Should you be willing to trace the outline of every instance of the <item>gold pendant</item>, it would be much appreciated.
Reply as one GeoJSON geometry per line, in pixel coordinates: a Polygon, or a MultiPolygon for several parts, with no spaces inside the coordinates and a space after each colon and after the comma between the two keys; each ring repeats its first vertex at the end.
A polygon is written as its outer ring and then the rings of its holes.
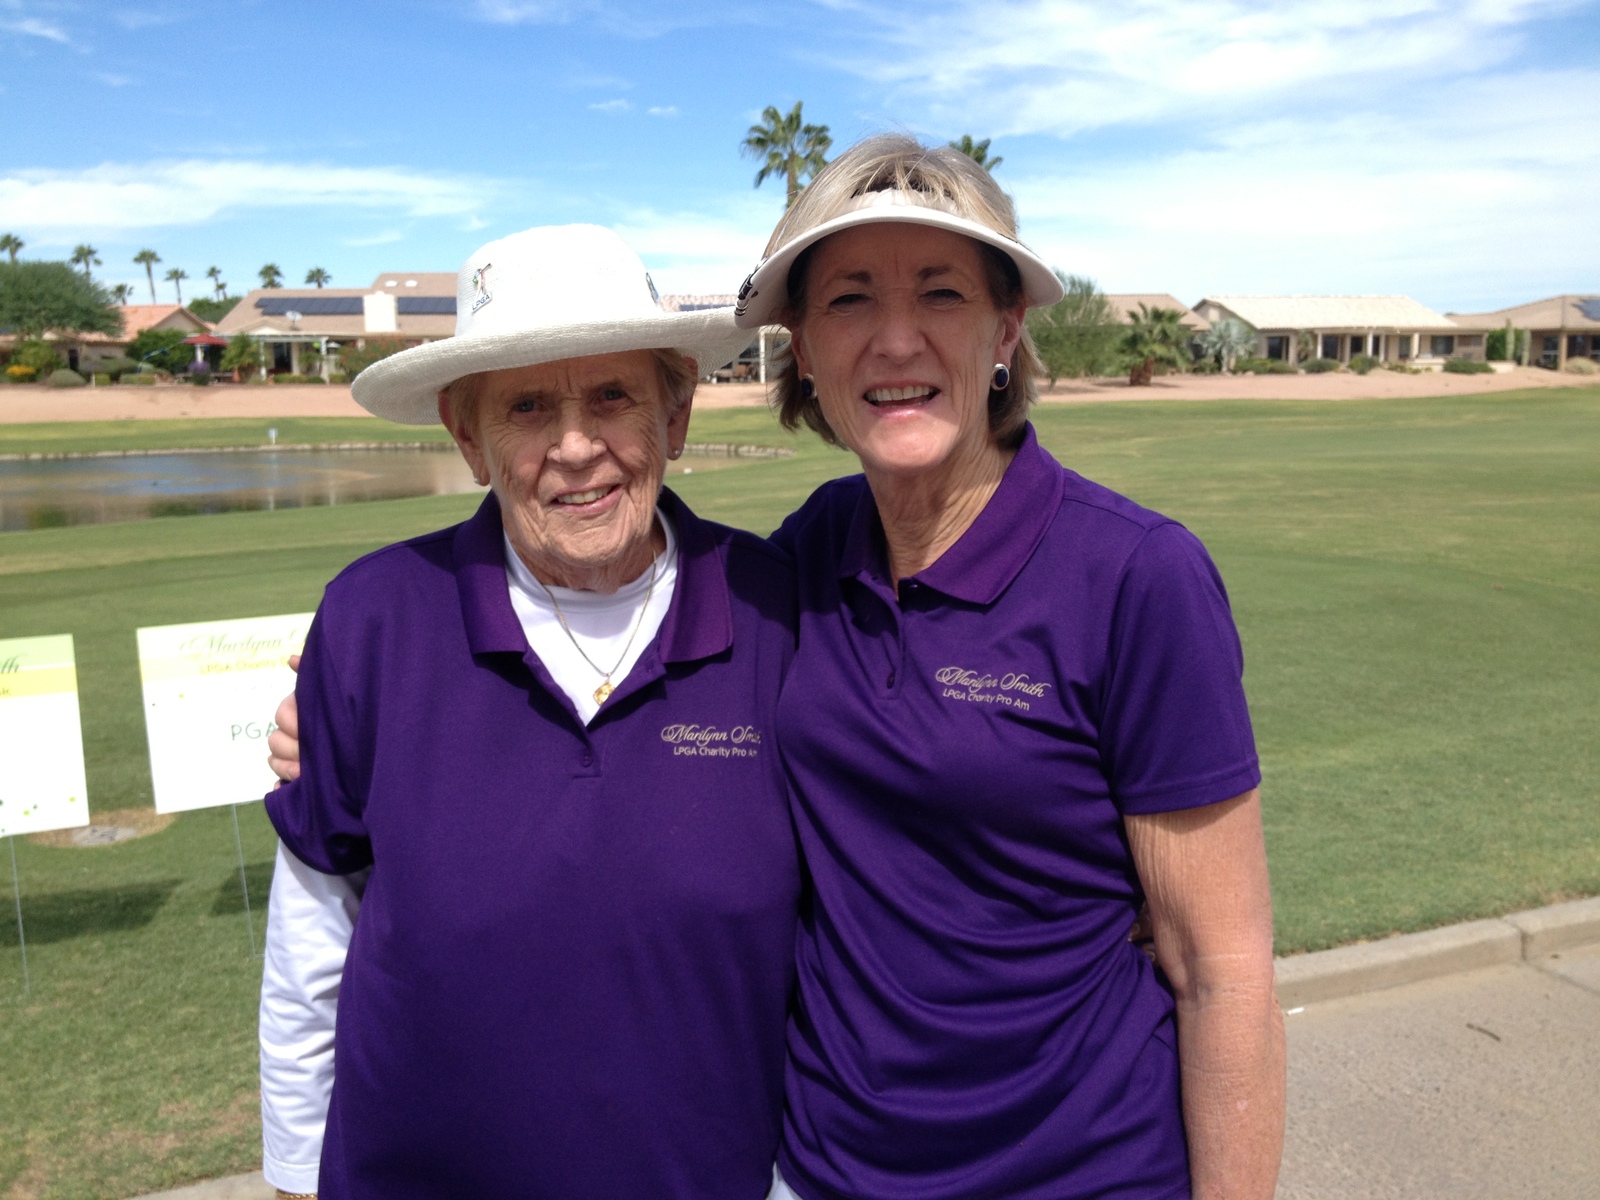
{"type": "Polygon", "coordinates": [[[613,684],[608,679],[593,691],[593,697],[597,705],[602,705],[614,690],[613,684]]]}

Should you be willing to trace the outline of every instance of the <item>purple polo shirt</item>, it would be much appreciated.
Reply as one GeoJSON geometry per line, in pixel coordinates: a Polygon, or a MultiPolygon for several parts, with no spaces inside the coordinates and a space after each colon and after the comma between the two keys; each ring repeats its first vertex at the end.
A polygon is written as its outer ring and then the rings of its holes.
{"type": "Polygon", "coordinates": [[[760,1200],[768,1190],[780,1125],[786,1014],[801,875],[774,732],[778,684],[794,652],[794,579],[787,557],[758,538],[700,521],[669,492],[663,495],[681,546],[676,593],[657,637],[587,729],[529,647],[508,596],[499,507],[491,496],[466,524],[389,547],[356,562],[329,585],[306,644],[297,690],[303,754],[302,778],[267,797],[268,813],[288,848],[319,871],[343,873],[372,865],[341,986],[336,1031],[336,1074],[318,1187],[322,1198],[645,1198],[760,1200]]]}
{"type": "Polygon", "coordinates": [[[1223,801],[1260,782],[1241,678],[1242,656],[1221,580],[1200,543],[1182,527],[1064,469],[1038,445],[1031,427],[997,491],[971,528],[931,567],[891,589],[876,504],[861,476],[825,484],[774,538],[794,553],[800,584],[800,648],[779,700],[778,738],[797,793],[795,818],[817,899],[802,918],[797,954],[800,1005],[790,1027],[784,1137],[779,1160],[786,1181],[805,1200],[943,1200],[949,1198],[1185,1197],[1190,1193],[1171,994],[1127,934],[1143,899],[1121,819],[1223,801]]]}

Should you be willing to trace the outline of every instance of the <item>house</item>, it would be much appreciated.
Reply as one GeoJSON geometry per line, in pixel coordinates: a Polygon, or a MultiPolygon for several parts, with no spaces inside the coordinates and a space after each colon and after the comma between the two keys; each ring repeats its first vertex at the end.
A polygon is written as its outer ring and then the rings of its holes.
{"type": "Polygon", "coordinates": [[[216,326],[217,335],[229,338],[243,332],[261,343],[264,369],[270,374],[301,373],[306,347],[316,347],[325,375],[330,368],[329,351],[345,344],[363,345],[368,336],[384,337],[416,344],[452,337],[455,331],[457,275],[452,272],[381,273],[368,288],[252,289],[216,326]]]}
{"type": "Polygon", "coordinates": [[[1452,320],[1470,322],[1488,329],[1528,330],[1527,363],[1561,371],[1570,359],[1585,357],[1600,364],[1600,296],[1562,295],[1510,308],[1466,316],[1451,314],[1452,320]]]}
{"type": "MultiPolygon", "coordinates": [[[[715,381],[746,381],[767,382],[769,365],[788,340],[788,330],[781,326],[766,326],[752,334],[749,344],[730,364],[699,364],[702,376],[715,381]]],[[[685,312],[734,307],[737,295],[729,294],[667,294],[659,297],[660,306],[667,312],[685,312]]]]}
{"type": "Polygon", "coordinates": [[[1258,337],[1257,356],[1293,363],[1317,357],[1348,363],[1353,355],[1367,354],[1385,362],[1405,362],[1424,369],[1439,369],[1450,358],[1484,360],[1486,326],[1472,318],[1448,318],[1403,295],[1295,296],[1256,296],[1212,295],[1195,304],[1195,311],[1213,324],[1232,317],[1255,329],[1258,337]]]}
{"type": "MultiPolygon", "coordinates": [[[[85,374],[93,373],[101,361],[126,356],[128,345],[142,332],[152,329],[179,329],[187,336],[210,332],[211,326],[188,309],[174,304],[124,305],[117,308],[124,322],[121,334],[111,335],[96,333],[47,333],[44,340],[52,343],[70,369],[85,374]]],[[[0,336],[0,349],[10,350],[17,340],[14,335],[0,336]]]]}

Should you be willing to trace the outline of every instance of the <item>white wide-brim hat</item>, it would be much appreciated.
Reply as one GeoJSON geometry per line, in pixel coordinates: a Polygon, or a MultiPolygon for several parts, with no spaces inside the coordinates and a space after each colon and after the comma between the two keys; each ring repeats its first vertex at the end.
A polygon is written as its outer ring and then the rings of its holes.
{"type": "Polygon", "coordinates": [[[921,192],[887,189],[866,193],[854,199],[843,214],[800,233],[762,261],[743,283],[734,311],[739,327],[750,329],[775,322],[789,301],[788,274],[799,255],[822,239],[847,228],[870,223],[905,222],[949,230],[997,248],[1017,265],[1028,307],[1054,305],[1064,297],[1064,286],[1049,265],[1021,242],[980,223],[937,206],[935,199],[921,192]]]}
{"type": "Polygon", "coordinates": [[[671,349],[695,360],[702,376],[733,360],[750,341],[750,334],[735,327],[731,308],[678,312],[664,311],[641,259],[615,232],[600,226],[578,224],[534,228],[485,244],[462,267],[458,275],[455,337],[410,348],[366,367],[353,382],[352,395],[366,410],[395,422],[420,425],[438,423],[437,394],[445,386],[468,375],[580,357],[635,350],[671,349]]]}

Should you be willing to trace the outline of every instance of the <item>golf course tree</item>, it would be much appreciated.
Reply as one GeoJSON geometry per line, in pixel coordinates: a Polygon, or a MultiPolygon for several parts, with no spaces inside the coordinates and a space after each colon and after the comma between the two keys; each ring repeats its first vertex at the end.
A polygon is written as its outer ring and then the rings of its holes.
{"type": "Polygon", "coordinates": [[[117,305],[125,305],[133,292],[132,285],[124,282],[116,284],[109,289],[111,298],[117,305]]]}
{"type": "Polygon", "coordinates": [[[121,333],[124,321],[106,286],[93,282],[64,262],[26,261],[0,263],[0,327],[14,330],[21,339],[39,339],[47,333],[79,333],[96,332],[114,336],[121,333]]]}
{"type": "Polygon", "coordinates": [[[333,280],[331,274],[320,267],[313,267],[306,274],[305,283],[320,289],[333,280]]]}
{"type": "Polygon", "coordinates": [[[24,248],[25,244],[23,240],[10,232],[0,235],[0,251],[8,254],[10,263],[15,263],[19,252],[24,248]]]}
{"type": "Polygon", "coordinates": [[[145,266],[152,305],[157,304],[153,276],[153,266],[162,261],[159,255],[152,249],[145,248],[140,250],[134,257],[132,262],[145,266]]]}
{"type": "Polygon", "coordinates": [[[826,154],[833,144],[828,126],[805,123],[802,114],[803,102],[798,101],[786,115],[775,106],[769,106],[763,111],[761,123],[751,126],[741,144],[741,153],[760,162],[761,166],[755,177],[754,186],[759,187],[770,176],[782,177],[786,183],[786,208],[793,205],[803,185],[826,165],[826,154]]]}
{"type": "Polygon", "coordinates": [[[257,272],[263,287],[269,289],[275,289],[281,287],[283,282],[283,274],[281,268],[276,263],[267,263],[257,272]]]}
{"type": "Polygon", "coordinates": [[[1129,362],[1129,386],[1150,386],[1157,364],[1183,371],[1192,365],[1192,357],[1188,348],[1190,333],[1181,323],[1181,314],[1178,310],[1149,305],[1140,301],[1137,313],[1132,316],[1122,342],[1122,349],[1129,362]]]}
{"type": "Polygon", "coordinates": [[[102,261],[98,256],[98,249],[86,244],[79,244],[74,249],[70,259],[73,264],[82,267],[86,279],[91,279],[91,266],[102,265],[102,261]]]}
{"type": "Polygon", "coordinates": [[[212,281],[213,290],[216,299],[221,300],[226,294],[226,285],[223,281],[221,269],[214,265],[206,269],[206,277],[212,281]]]}
{"type": "Polygon", "coordinates": [[[1231,373],[1235,360],[1253,354],[1257,344],[1256,331],[1246,323],[1236,318],[1227,318],[1218,322],[1199,336],[1199,342],[1203,353],[1214,361],[1222,371],[1231,373]]]}
{"type": "Polygon", "coordinates": [[[1000,156],[990,156],[988,152],[991,140],[987,138],[975,142],[970,134],[963,134],[958,140],[949,142],[950,147],[959,151],[990,172],[1000,165],[1003,160],[1000,156]]]}
{"type": "Polygon", "coordinates": [[[165,280],[174,284],[177,305],[181,307],[183,303],[181,291],[181,282],[188,277],[186,272],[180,267],[172,267],[165,275],[165,280]]]}
{"type": "Polygon", "coordinates": [[[1066,292],[1064,298],[1052,307],[1031,309],[1027,316],[1027,327],[1044,366],[1051,388],[1062,377],[1089,377],[1115,372],[1121,365],[1120,343],[1125,331],[1114,308],[1092,280],[1057,271],[1066,292]]]}

